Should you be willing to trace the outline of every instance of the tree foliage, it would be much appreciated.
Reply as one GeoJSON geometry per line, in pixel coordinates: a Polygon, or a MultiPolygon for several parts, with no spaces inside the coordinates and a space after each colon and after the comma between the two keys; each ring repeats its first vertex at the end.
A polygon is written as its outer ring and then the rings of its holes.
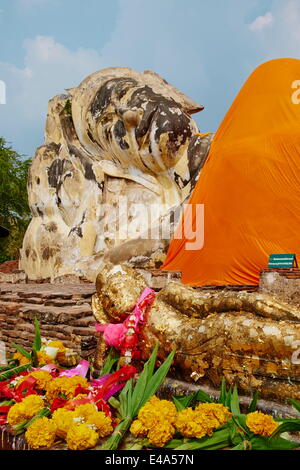
{"type": "Polygon", "coordinates": [[[18,259],[23,237],[30,220],[30,212],[27,195],[27,177],[29,168],[31,163],[31,159],[25,159],[11,148],[4,139],[0,137],[0,224],[8,228],[11,231],[9,237],[0,240],[0,262],[13,259],[18,259]]]}

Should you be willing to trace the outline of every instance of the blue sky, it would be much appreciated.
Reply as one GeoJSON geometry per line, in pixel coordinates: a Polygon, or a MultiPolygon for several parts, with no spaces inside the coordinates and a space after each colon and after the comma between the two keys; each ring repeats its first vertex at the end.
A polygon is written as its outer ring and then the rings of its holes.
{"type": "Polygon", "coordinates": [[[68,88],[78,85],[85,76],[99,69],[114,66],[127,66],[139,71],[147,69],[154,70],[205,107],[204,111],[194,116],[202,132],[215,131],[243,83],[255,67],[269,59],[283,57],[300,58],[300,0],[83,0],[0,0],[0,79],[6,83],[6,105],[0,104],[0,134],[20,153],[33,156],[36,147],[42,145],[48,99],[68,88]]]}

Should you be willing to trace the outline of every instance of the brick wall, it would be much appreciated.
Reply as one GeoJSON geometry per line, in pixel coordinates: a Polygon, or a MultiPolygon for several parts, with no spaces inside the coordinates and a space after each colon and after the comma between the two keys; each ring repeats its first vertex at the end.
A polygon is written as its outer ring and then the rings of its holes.
{"type": "Polygon", "coordinates": [[[30,350],[34,336],[34,327],[33,323],[35,316],[40,322],[41,335],[48,339],[59,339],[63,341],[66,347],[74,348],[83,358],[94,354],[96,345],[95,322],[91,308],[91,298],[95,291],[95,284],[66,284],[62,285],[44,284],[6,284],[0,283],[0,341],[5,341],[7,353],[15,351],[11,346],[11,342],[15,342],[24,348],[30,350]]]}

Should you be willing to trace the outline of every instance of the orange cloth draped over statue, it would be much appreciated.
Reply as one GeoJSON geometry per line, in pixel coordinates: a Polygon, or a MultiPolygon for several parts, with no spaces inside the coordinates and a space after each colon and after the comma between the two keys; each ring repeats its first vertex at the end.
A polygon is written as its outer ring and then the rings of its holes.
{"type": "MultiPolygon", "coordinates": [[[[260,270],[267,267],[269,255],[293,253],[300,254],[300,60],[292,59],[278,59],[263,64],[256,69],[248,79],[237,96],[215,135],[209,155],[189,202],[194,208],[196,204],[204,204],[204,244],[202,249],[187,250],[188,233],[181,239],[175,239],[179,232],[180,223],[176,234],[171,243],[163,269],[182,271],[184,284],[193,285],[258,284],[260,270]]],[[[196,228],[195,213],[190,224],[189,230],[196,228]]]]}

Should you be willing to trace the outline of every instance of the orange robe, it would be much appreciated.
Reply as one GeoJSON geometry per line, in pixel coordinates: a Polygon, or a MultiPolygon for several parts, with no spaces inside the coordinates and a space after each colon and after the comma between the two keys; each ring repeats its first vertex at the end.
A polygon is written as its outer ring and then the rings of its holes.
{"type": "MultiPolygon", "coordinates": [[[[172,240],[163,269],[182,271],[183,283],[198,286],[204,285],[247,284],[254,285],[258,283],[260,270],[267,267],[269,254],[297,253],[300,262],[300,60],[292,59],[277,59],[263,64],[254,71],[243,86],[223,120],[214,138],[209,155],[189,202],[193,206],[197,204],[204,204],[204,243],[203,248],[191,251],[186,249],[186,238],[172,240]]],[[[195,228],[195,216],[191,228],[195,228]]]]}

